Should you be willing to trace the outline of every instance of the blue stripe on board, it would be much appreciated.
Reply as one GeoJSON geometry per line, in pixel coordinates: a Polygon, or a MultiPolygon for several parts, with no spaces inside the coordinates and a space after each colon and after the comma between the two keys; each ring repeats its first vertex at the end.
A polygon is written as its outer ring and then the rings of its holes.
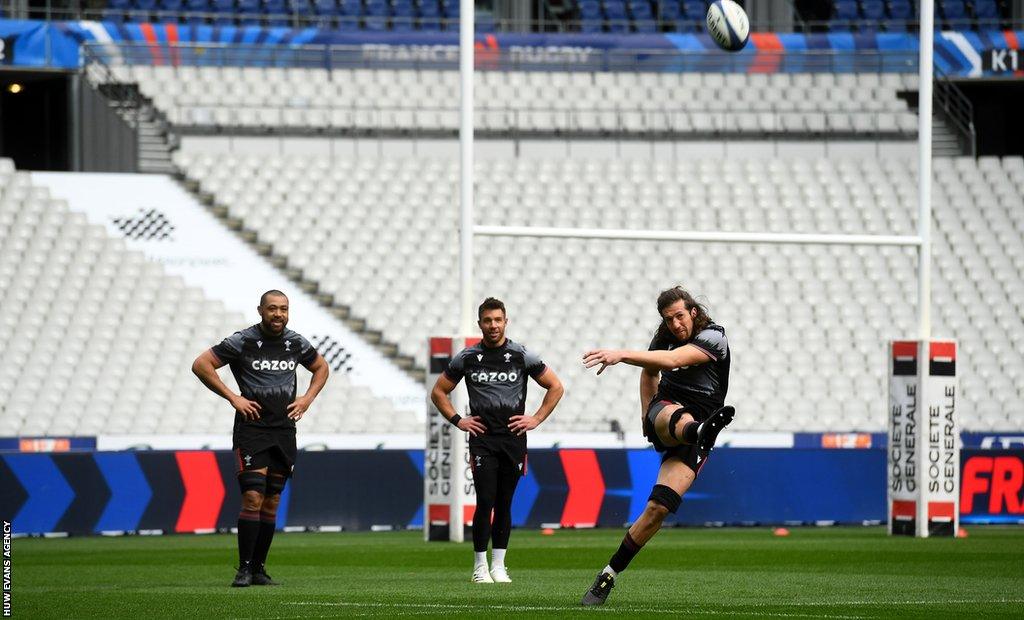
{"type": "Polygon", "coordinates": [[[134,452],[100,452],[93,455],[94,459],[110,490],[111,496],[102,514],[95,527],[96,532],[117,530],[124,531],[133,531],[138,529],[139,522],[152,496],[152,491],[139,464],[134,452]]]}

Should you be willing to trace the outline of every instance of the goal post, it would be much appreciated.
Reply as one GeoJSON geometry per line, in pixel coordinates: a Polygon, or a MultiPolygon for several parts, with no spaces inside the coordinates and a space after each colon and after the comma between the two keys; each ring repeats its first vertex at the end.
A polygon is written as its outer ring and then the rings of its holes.
{"type": "MultiPolygon", "coordinates": [[[[428,341],[429,365],[426,381],[427,399],[426,438],[424,454],[424,540],[429,541],[442,541],[463,542],[470,526],[475,505],[475,492],[469,458],[467,434],[450,424],[432,403],[429,394],[438,377],[446,370],[454,355],[463,349],[479,342],[479,338],[430,337],[428,341]]],[[[450,396],[455,410],[461,416],[469,416],[469,401],[464,382],[460,382],[450,396]]]]}
{"type": "Polygon", "coordinates": [[[955,536],[959,525],[960,440],[957,419],[956,341],[920,340],[916,341],[892,341],[890,346],[887,478],[888,484],[888,529],[890,534],[922,537],[955,536]]]}

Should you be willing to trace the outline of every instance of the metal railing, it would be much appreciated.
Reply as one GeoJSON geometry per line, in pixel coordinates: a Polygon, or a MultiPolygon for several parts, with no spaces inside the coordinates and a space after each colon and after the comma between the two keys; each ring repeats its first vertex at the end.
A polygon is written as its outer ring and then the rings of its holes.
{"type": "MultiPolygon", "coordinates": [[[[851,50],[819,49],[766,51],[755,58],[706,50],[648,49],[604,49],[576,47],[539,52],[531,48],[478,49],[476,55],[476,68],[480,70],[610,71],[741,73],[757,72],[852,73],[913,73],[917,71],[918,55],[914,50],[851,50]]],[[[459,57],[457,44],[408,46],[375,44],[353,45],[255,45],[212,43],[110,43],[84,42],[83,47],[91,57],[113,67],[121,65],[150,65],[236,67],[283,67],[337,69],[384,69],[457,70],[459,57]]]]}
{"type": "Polygon", "coordinates": [[[952,124],[957,133],[958,140],[962,150],[972,157],[976,156],[976,146],[977,138],[973,120],[973,106],[970,100],[956,84],[936,66],[933,93],[933,101],[946,119],[952,124]]]}

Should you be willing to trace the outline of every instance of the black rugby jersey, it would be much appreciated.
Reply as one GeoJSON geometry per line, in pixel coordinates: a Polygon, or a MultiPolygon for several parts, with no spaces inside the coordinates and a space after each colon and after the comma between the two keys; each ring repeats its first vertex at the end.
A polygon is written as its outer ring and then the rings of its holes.
{"type": "Polygon", "coordinates": [[[300,364],[309,365],[316,359],[317,351],[306,339],[294,331],[286,328],[280,336],[267,336],[257,324],[233,334],[211,349],[217,358],[228,365],[237,382],[242,396],[261,404],[260,420],[246,421],[242,414],[236,412],[235,429],[243,426],[270,428],[295,428],[295,422],[287,417],[287,406],[295,400],[297,391],[296,367],[300,364]]]}
{"type": "Polygon", "coordinates": [[[511,416],[524,414],[527,391],[527,377],[538,378],[544,373],[546,366],[538,356],[528,351],[525,347],[506,338],[505,343],[501,347],[489,348],[480,343],[464,349],[454,356],[444,374],[455,384],[465,377],[471,414],[478,416],[487,428],[486,436],[512,435],[508,425],[511,416]]]}
{"type": "Polygon", "coordinates": [[[695,346],[712,358],[708,362],[661,372],[656,400],[667,400],[683,404],[693,405],[706,415],[724,405],[728,384],[731,355],[724,327],[711,323],[689,341],[682,342],[666,330],[665,335],[656,334],[650,345],[649,350],[671,350],[690,344],[695,346]]]}

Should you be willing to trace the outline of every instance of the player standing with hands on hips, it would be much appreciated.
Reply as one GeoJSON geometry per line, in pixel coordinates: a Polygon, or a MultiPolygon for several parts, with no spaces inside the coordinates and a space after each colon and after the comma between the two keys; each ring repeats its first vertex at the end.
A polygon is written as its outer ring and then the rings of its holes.
{"type": "Polygon", "coordinates": [[[562,396],[564,389],[556,374],[523,346],[506,338],[507,315],[503,301],[488,297],[478,308],[478,324],[482,333],[482,342],[460,351],[437,380],[431,392],[431,401],[447,420],[469,434],[469,452],[476,496],[476,504],[473,520],[474,568],[471,581],[475,583],[511,582],[504,562],[511,531],[511,507],[514,492],[520,478],[527,470],[527,432],[534,429],[550,415],[562,396]],[[532,416],[524,415],[528,375],[546,390],[542,403],[532,416]],[[470,415],[462,418],[453,408],[449,395],[464,377],[469,397],[470,415]],[[491,567],[489,571],[486,554],[489,540],[493,542],[491,567]]]}
{"type": "Polygon", "coordinates": [[[584,354],[583,361],[587,369],[599,365],[598,375],[609,366],[622,363],[640,367],[640,394],[643,431],[648,440],[661,455],[661,464],[656,482],[644,510],[627,532],[619,548],[585,594],[581,602],[585,606],[604,604],[617,577],[646,543],[656,534],[666,516],[677,511],[683,494],[690,488],[722,430],[731,422],[735,414],[734,407],[724,405],[728,384],[731,355],[724,328],[714,323],[703,306],[688,292],[677,286],[660,293],[656,308],[663,319],[647,351],[597,349],[584,354]]]}
{"type": "Polygon", "coordinates": [[[265,563],[276,525],[276,513],[281,493],[294,468],[296,456],[296,422],[301,419],[327,381],[329,368],[325,360],[304,337],[287,328],[289,300],[281,291],[272,290],[263,294],[257,309],[262,322],[235,333],[200,355],[193,363],[192,370],[208,389],[230,402],[235,411],[233,447],[236,456],[237,476],[242,494],[242,507],[237,524],[238,534],[239,567],[232,586],[277,585],[266,572],[265,563]],[[299,363],[314,374],[305,394],[297,397],[296,367],[299,363]],[[234,394],[218,376],[217,369],[229,364],[242,394],[234,394]]]}

